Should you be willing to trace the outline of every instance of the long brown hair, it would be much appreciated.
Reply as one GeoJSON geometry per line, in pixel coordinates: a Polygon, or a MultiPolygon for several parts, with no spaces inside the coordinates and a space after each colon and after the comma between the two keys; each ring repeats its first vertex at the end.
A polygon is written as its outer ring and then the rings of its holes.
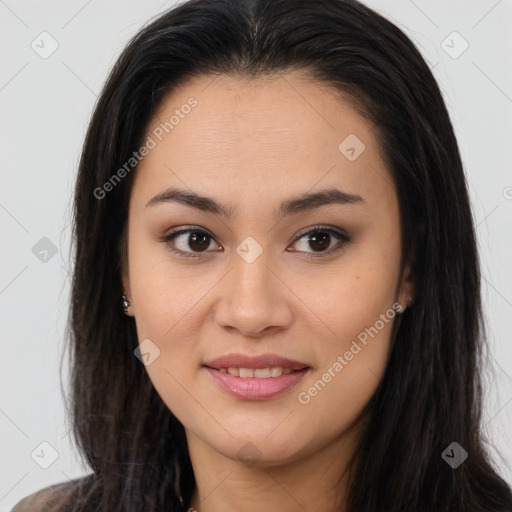
{"type": "MultiPolygon", "coordinates": [[[[126,226],[131,186],[136,167],[103,197],[97,192],[141,145],[151,115],[167,94],[193,76],[215,73],[254,77],[298,68],[341,91],[377,127],[380,145],[398,191],[404,258],[413,258],[417,292],[414,305],[403,314],[383,379],[366,410],[370,418],[358,449],[348,508],[349,512],[420,511],[512,511],[512,495],[508,484],[497,474],[487,454],[481,434],[481,404],[480,359],[485,336],[481,306],[479,262],[466,182],[455,135],[442,96],[430,69],[410,39],[391,22],[355,0],[190,0],[169,10],[141,30],[128,44],[113,68],[100,95],[88,129],[79,166],[74,199],[74,263],[69,323],[69,352],[71,375],[69,404],[75,442],[93,472],[69,495],[75,511],[95,510],[141,512],[186,510],[195,484],[183,427],[154,390],[144,366],[133,354],[138,345],[134,319],[124,315],[121,308],[120,260],[126,256],[123,235],[126,226]],[[442,453],[454,440],[469,454],[467,460],[455,470],[441,458],[442,453]]],[[[53,510],[65,510],[63,502],[53,510]]]]}

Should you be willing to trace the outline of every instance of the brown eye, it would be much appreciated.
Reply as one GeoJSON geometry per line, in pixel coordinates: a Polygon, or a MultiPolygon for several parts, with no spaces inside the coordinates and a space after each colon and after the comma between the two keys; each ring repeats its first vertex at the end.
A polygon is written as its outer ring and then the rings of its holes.
{"type": "Polygon", "coordinates": [[[201,252],[209,248],[210,240],[209,235],[201,232],[190,232],[188,240],[188,246],[195,251],[199,251],[201,252]]]}
{"type": "MultiPolygon", "coordinates": [[[[298,244],[303,239],[305,239],[303,250],[297,251],[305,254],[305,256],[310,258],[326,256],[336,252],[351,241],[350,237],[341,232],[327,227],[320,226],[316,226],[303,233],[295,240],[294,245],[298,244]],[[309,251],[312,250],[313,254],[309,251]]],[[[202,253],[207,254],[214,251],[208,250],[214,240],[213,236],[208,232],[202,229],[194,228],[182,229],[170,233],[162,238],[162,242],[166,243],[169,249],[173,252],[181,256],[195,258],[201,257],[202,253]]]]}
{"type": "Polygon", "coordinates": [[[322,251],[328,249],[331,241],[331,235],[326,232],[317,231],[311,236],[309,238],[310,247],[315,251],[320,250],[318,251],[322,251]]]}
{"type": "Polygon", "coordinates": [[[208,232],[198,229],[186,229],[173,232],[164,237],[163,241],[167,243],[172,251],[177,253],[186,257],[196,257],[207,250],[210,246],[213,238],[208,232]]]}
{"type": "Polygon", "coordinates": [[[320,257],[335,252],[351,241],[350,237],[336,230],[319,226],[317,226],[302,234],[294,243],[294,245],[301,241],[303,239],[307,239],[303,243],[304,250],[298,251],[308,253],[307,249],[312,249],[314,254],[307,254],[307,257],[320,257]],[[338,241],[332,248],[331,243],[337,240],[338,241]]]}

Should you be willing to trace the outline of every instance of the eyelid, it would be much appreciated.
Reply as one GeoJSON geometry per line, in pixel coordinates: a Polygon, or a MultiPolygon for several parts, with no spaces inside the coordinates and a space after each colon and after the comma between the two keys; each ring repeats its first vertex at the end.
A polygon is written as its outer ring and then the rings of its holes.
{"type": "MultiPolygon", "coordinates": [[[[339,244],[329,250],[317,253],[312,253],[301,251],[292,251],[304,254],[306,258],[320,258],[329,256],[337,252],[347,244],[351,243],[351,237],[340,229],[330,225],[320,224],[306,227],[300,230],[292,241],[293,245],[306,235],[312,233],[320,231],[335,234],[339,244]]],[[[170,231],[159,238],[159,241],[168,245],[169,250],[183,257],[196,258],[203,258],[213,251],[206,251],[203,253],[196,253],[177,249],[168,243],[184,233],[197,232],[206,234],[211,240],[217,242],[216,238],[208,229],[195,225],[185,225],[170,231]]]]}
{"type": "Polygon", "coordinates": [[[349,236],[340,229],[333,226],[322,224],[315,225],[309,226],[300,230],[293,241],[295,242],[301,238],[305,235],[315,231],[323,231],[334,232],[342,237],[349,238],[349,236]]]}
{"type": "Polygon", "coordinates": [[[294,244],[306,235],[310,233],[321,232],[334,233],[338,239],[338,243],[332,248],[324,252],[314,253],[299,251],[295,251],[302,253],[305,258],[309,259],[326,258],[335,254],[342,250],[344,247],[352,242],[352,237],[347,234],[340,229],[330,225],[321,224],[318,224],[301,229],[291,244],[294,244]]]}
{"type": "MultiPolygon", "coordinates": [[[[193,225],[186,226],[181,226],[168,232],[158,239],[159,241],[167,245],[172,252],[184,257],[197,259],[203,257],[203,254],[184,251],[175,248],[168,242],[171,242],[180,235],[191,232],[198,232],[206,234],[212,240],[216,241],[216,239],[210,231],[205,228],[199,226],[193,225]]],[[[207,255],[212,251],[208,251],[204,253],[204,254],[207,255]]]]}

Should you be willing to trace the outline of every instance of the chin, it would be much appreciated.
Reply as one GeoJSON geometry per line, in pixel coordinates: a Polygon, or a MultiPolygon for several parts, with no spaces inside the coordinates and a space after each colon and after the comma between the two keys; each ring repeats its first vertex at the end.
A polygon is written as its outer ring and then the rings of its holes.
{"type": "Polygon", "coordinates": [[[261,430],[259,435],[245,436],[239,436],[235,439],[230,438],[225,446],[219,447],[218,450],[226,456],[236,461],[242,462],[248,467],[260,468],[278,466],[284,465],[293,462],[299,458],[301,450],[299,446],[294,446],[290,445],[289,435],[275,436],[271,439],[268,435],[269,429],[261,430]]]}

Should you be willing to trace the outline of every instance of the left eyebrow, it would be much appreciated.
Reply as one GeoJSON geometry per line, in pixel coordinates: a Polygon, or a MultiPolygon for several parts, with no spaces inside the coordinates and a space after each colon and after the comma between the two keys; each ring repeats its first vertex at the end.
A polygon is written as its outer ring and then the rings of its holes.
{"type": "MultiPolygon", "coordinates": [[[[363,198],[356,194],[345,192],[335,188],[322,189],[324,190],[311,193],[306,193],[300,196],[284,201],[280,206],[278,210],[274,210],[274,217],[279,218],[293,214],[306,213],[326,205],[335,204],[364,204],[363,198]]],[[[214,199],[210,197],[200,195],[190,191],[173,187],[171,187],[166,190],[154,196],[146,205],[146,208],[160,203],[171,202],[177,202],[190,207],[206,212],[221,215],[228,219],[232,218],[235,208],[225,206],[214,199]]]]}
{"type": "Polygon", "coordinates": [[[328,205],[335,204],[358,204],[363,205],[364,201],[362,197],[356,194],[349,193],[335,188],[329,188],[311,193],[306,193],[300,196],[283,202],[278,211],[274,211],[274,216],[278,218],[293,214],[302,213],[307,213],[318,208],[328,205]]]}

